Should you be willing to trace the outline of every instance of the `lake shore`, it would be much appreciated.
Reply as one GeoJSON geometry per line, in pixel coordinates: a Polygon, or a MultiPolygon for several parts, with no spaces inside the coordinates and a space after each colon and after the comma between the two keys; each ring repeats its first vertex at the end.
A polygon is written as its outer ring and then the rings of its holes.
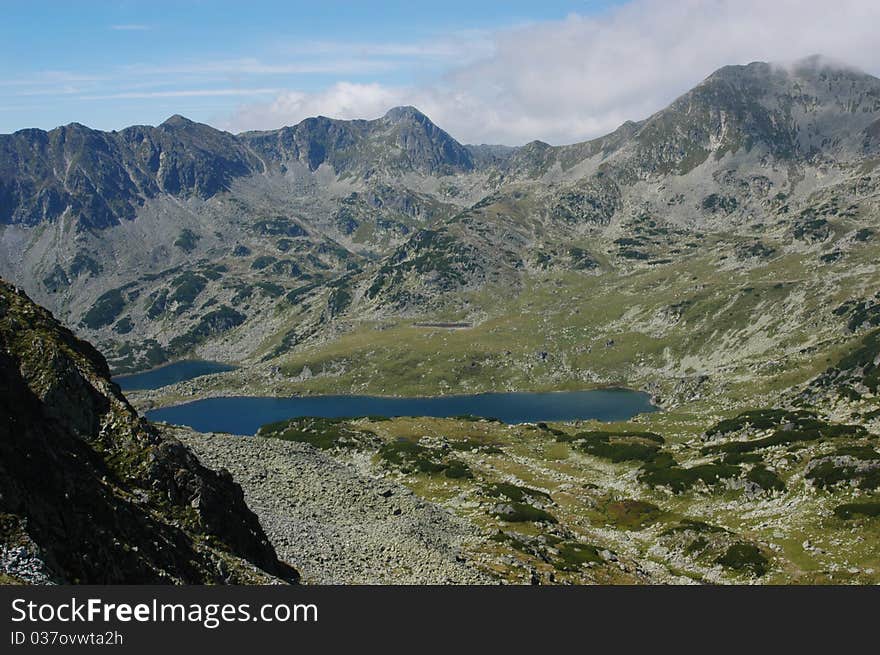
{"type": "Polygon", "coordinates": [[[404,416],[420,416],[440,418],[466,417],[470,416],[496,420],[509,424],[583,420],[616,421],[627,420],[636,415],[656,411],[646,393],[618,389],[614,390],[586,390],[562,392],[489,393],[466,395],[398,398],[352,395],[324,395],[286,397],[264,396],[238,396],[209,398],[149,411],[146,416],[149,420],[184,425],[200,431],[239,434],[254,434],[261,425],[285,419],[303,416],[338,418],[365,416],[397,417],[404,416]]]}

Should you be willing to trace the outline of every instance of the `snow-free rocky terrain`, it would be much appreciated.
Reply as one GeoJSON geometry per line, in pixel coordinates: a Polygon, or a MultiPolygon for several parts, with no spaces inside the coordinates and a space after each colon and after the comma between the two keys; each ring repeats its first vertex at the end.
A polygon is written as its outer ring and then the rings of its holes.
{"type": "MultiPolygon", "coordinates": [[[[663,410],[625,423],[507,426],[491,421],[413,419],[298,422],[273,426],[235,447],[222,437],[190,437],[204,461],[231,469],[278,551],[312,580],[368,580],[368,563],[316,566],[317,550],[303,538],[303,523],[325,538],[351,524],[331,511],[320,530],[302,507],[285,520],[265,483],[237,465],[237,448],[269,448],[261,438],[301,443],[272,455],[274,462],[323,461],[353,489],[402,484],[450,526],[439,542],[420,523],[396,533],[403,544],[424,543],[426,581],[467,581],[483,574],[510,581],[633,582],[878,582],[880,379],[880,79],[814,57],[787,67],[760,63],[722,68],[657,114],[591,141],[558,147],[536,141],[517,148],[462,145],[413,107],[396,108],[376,120],[341,121],[320,117],[278,130],[231,135],[176,115],[158,127],[138,126],[107,134],[78,125],[0,135],[0,273],[102,352],[116,374],[189,357],[233,362],[239,369],[128,397],[140,410],[201,397],[238,394],[353,393],[428,395],[494,390],[562,390],[617,385],[649,391],[663,410]]],[[[367,518],[353,540],[376,562],[382,507],[356,504],[352,511],[367,518]]],[[[399,581],[420,577],[401,554],[399,581]]]]}
{"type": "Polygon", "coordinates": [[[0,492],[0,583],[161,584],[267,583],[298,580],[298,572],[279,560],[258,519],[244,503],[242,490],[227,473],[206,469],[179,441],[142,420],[110,380],[106,361],[92,346],[80,340],[18,290],[0,280],[0,492]]]}

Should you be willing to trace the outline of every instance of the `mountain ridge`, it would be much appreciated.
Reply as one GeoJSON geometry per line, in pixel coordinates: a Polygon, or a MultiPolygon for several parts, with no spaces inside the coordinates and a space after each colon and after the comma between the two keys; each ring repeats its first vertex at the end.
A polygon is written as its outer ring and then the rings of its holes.
{"type": "Polygon", "coordinates": [[[268,173],[268,162],[285,171],[292,162],[304,164],[312,171],[328,163],[337,174],[370,177],[380,172],[446,175],[492,168],[528,175],[547,170],[551,161],[580,161],[601,151],[607,159],[628,143],[636,143],[636,168],[646,172],[685,171],[711,152],[717,154],[759,144],[779,158],[807,157],[821,150],[847,156],[877,153],[877,122],[858,121],[858,116],[880,113],[880,79],[850,69],[836,68],[814,56],[786,68],[761,62],[720,68],[665,109],[638,123],[628,121],[609,135],[565,146],[553,146],[536,141],[510,149],[499,146],[464,146],[413,107],[394,107],[379,119],[350,121],[320,117],[307,118],[295,125],[272,130],[231,134],[174,114],[157,127],[134,126],[111,132],[92,130],[76,123],[46,131],[30,129],[0,136],[0,162],[16,161],[16,167],[5,166],[0,191],[0,222],[33,224],[72,213],[84,228],[103,228],[134,217],[143,202],[161,193],[207,199],[228,190],[235,179],[268,173]],[[853,116],[846,129],[829,132],[824,116],[835,101],[853,116]],[[863,85],[860,94],[847,93],[846,83],[863,85]],[[773,89],[788,102],[789,106],[779,105],[773,89]],[[832,90],[844,95],[829,100],[832,90]]]}

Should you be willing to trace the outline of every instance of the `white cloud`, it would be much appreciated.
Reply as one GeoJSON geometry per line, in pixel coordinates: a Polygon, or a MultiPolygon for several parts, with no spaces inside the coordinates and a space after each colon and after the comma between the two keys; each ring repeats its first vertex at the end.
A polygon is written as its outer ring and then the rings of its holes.
{"type": "Polygon", "coordinates": [[[357,84],[346,82],[340,82],[325,90],[317,93],[306,93],[294,91],[285,92],[270,103],[251,105],[242,109],[231,118],[229,123],[236,131],[240,131],[292,124],[310,116],[323,115],[344,119],[371,118],[382,115],[389,108],[403,103],[410,93],[408,89],[387,87],[376,83],[370,84],[357,84]]]}
{"type": "Polygon", "coordinates": [[[555,143],[570,142],[607,133],[628,119],[639,120],[658,110],[720,66],[761,60],[782,62],[821,53],[876,74],[880,72],[876,26],[880,24],[880,2],[873,0],[702,0],[637,0],[598,16],[571,15],[565,19],[498,31],[491,36],[492,48],[471,61],[452,68],[443,77],[418,86],[403,87],[339,82],[315,94],[288,90],[271,102],[241,107],[223,127],[234,130],[275,128],[317,114],[345,118],[378,116],[395,104],[414,104],[461,141],[519,143],[538,138],[555,143]]]}

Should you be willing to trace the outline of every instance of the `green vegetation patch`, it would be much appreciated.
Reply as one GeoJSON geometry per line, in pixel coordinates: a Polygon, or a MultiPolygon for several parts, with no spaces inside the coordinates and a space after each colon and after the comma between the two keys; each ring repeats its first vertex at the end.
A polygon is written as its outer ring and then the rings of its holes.
{"type": "Polygon", "coordinates": [[[309,444],[321,449],[333,449],[337,448],[348,449],[361,448],[367,443],[375,441],[376,435],[371,431],[359,428],[351,424],[350,419],[310,417],[301,417],[267,424],[260,427],[256,436],[266,438],[272,438],[309,444]]]}
{"type": "Polygon", "coordinates": [[[746,479],[767,491],[785,491],[785,484],[781,478],[774,472],[769,470],[763,465],[757,465],[750,469],[746,475],[746,479]]]}
{"type": "Polygon", "coordinates": [[[164,289],[151,293],[147,301],[148,305],[146,312],[148,318],[155,320],[165,312],[169,295],[168,290],[164,289]]]}
{"type": "Polygon", "coordinates": [[[490,514],[495,517],[506,522],[516,523],[521,522],[557,523],[557,519],[552,514],[545,510],[524,502],[506,502],[499,503],[491,510],[490,514]]]}
{"type": "Polygon", "coordinates": [[[200,240],[200,236],[193,232],[192,230],[185,228],[180,233],[177,239],[173,243],[174,246],[188,253],[193,251],[196,247],[199,240],[200,240]]]}
{"type": "Polygon", "coordinates": [[[839,505],[834,508],[834,514],[839,518],[847,520],[860,516],[869,517],[880,517],[880,502],[862,502],[860,503],[848,503],[839,505]]]}
{"type": "Polygon", "coordinates": [[[59,289],[68,287],[70,285],[70,281],[66,273],[63,268],[56,264],[52,271],[46,276],[42,280],[44,287],[51,293],[56,293],[59,289]]]}
{"type": "Polygon", "coordinates": [[[758,409],[743,412],[732,418],[722,420],[706,431],[706,436],[710,438],[723,436],[748,429],[757,430],[766,430],[786,424],[800,425],[804,422],[817,418],[814,413],[804,410],[768,409],[758,409]]]}
{"type": "Polygon", "coordinates": [[[577,570],[586,565],[600,564],[605,563],[598,547],[594,545],[576,541],[566,541],[556,545],[555,549],[558,553],[557,557],[554,561],[555,568],[562,570],[577,570]]]}
{"type": "Polygon", "coordinates": [[[599,262],[587,251],[581,248],[575,247],[568,248],[568,255],[573,269],[578,270],[593,270],[599,267],[599,262]]]}
{"type": "Polygon", "coordinates": [[[169,342],[169,347],[172,351],[180,353],[188,351],[198,343],[209,337],[225,332],[241,324],[246,320],[246,316],[225,305],[204,315],[197,324],[184,334],[174,338],[169,342]]]}
{"type": "Polygon", "coordinates": [[[512,530],[504,531],[499,530],[496,534],[489,538],[491,541],[507,545],[518,551],[538,558],[544,561],[552,560],[552,556],[548,551],[549,548],[553,548],[564,540],[553,534],[540,533],[536,535],[527,535],[512,530]]]}
{"type": "Polygon", "coordinates": [[[767,570],[769,562],[756,545],[745,542],[738,542],[729,546],[725,552],[715,560],[715,563],[738,572],[748,573],[757,577],[763,576],[767,570]]]}
{"type": "Polygon", "coordinates": [[[378,455],[381,462],[386,466],[394,468],[406,473],[421,473],[431,475],[443,474],[447,477],[455,479],[472,478],[473,474],[467,464],[450,455],[448,449],[428,447],[411,440],[401,438],[394,441],[385,443],[379,448],[378,455]]]}
{"type": "Polygon", "coordinates": [[[735,196],[723,196],[713,193],[702,200],[701,205],[702,209],[711,213],[723,212],[728,214],[734,212],[738,207],[738,202],[735,196]]]}
{"type": "Polygon", "coordinates": [[[112,324],[119,316],[125,307],[126,302],[122,292],[123,288],[118,288],[109,290],[100,296],[84,316],[82,322],[85,326],[91,329],[98,329],[112,324]]]}
{"type": "Polygon", "coordinates": [[[610,520],[616,527],[631,530],[638,530],[657,522],[663,511],[657,506],[649,502],[627,499],[610,502],[605,510],[610,520]]]}
{"type": "Polygon", "coordinates": [[[267,296],[273,298],[281,296],[285,291],[284,287],[269,281],[257,281],[254,286],[262,291],[267,296]]]}
{"type": "Polygon", "coordinates": [[[551,534],[542,533],[532,536],[513,531],[499,531],[489,539],[495,542],[506,545],[520,552],[544,562],[549,562],[557,571],[570,572],[580,571],[585,567],[591,567],[604,564],[605,560],[602,556],[604,549],[596,545],[551,534]]]}
{"type": "Polygon", "coordinates": [[[855,332],[861,329],[869,327],[874,328],[880,326],[880,294],[871,299],[853,300],[847,302],[834,309],[832,313],[837,316],[847,316],[847,327],[851,332],[855,332]]]}
{"type": "Polygon", "coordinates": [[[763,463],[763,456],[758,453],[726,453],[721,459],[722,462],[726,464],[740,464],[753,463],[758,464],[763,463]]]}
{"type": "Polygon", "coordinates": [[[96,276],[102,272],[103,268],[98,262],[88,255],[80,252],[75,255],[70,265],[69,273],[72,278],[78,277],[85,272],[91,277],[96,276]]]}
{"type": "Polygon", "coordinates": [[[820,441],[829,438],[857,438],[865,436],[867,432],[864,427],[857,425],[833,424],[817,418],[815,414],[803,410],[793,411],[772,409],[746,412],[734,418],[722,421],[707,432],[708,436],[724,435],[749,429],[756,430],[777,429],[771,434],[761,438],[708,445],[702,448],[703,454],[719,453],[736,454],[747,453],[764,448],[801,442],[820,441]]]}
{"type": "Polygon", "coordinates": [[[337,316],[345,311],[352,302],[352,294],[347,288],[340,287],[333,290],[329,296],[327,306],[328,312],[331,317],[337,316]]]}
{"type": "Polygon", "coordinates": [[[740,244],[735,248],[735,252],[738,257],[742,259],[768,259],[774,255],[776,251],[773,247],[766,245],[759,241],[749,244],[740,244]]]}
{"type": "Polygon", "coordinates": [[[851,457],[858,460],[867,461],[871,461],[880,460],[880,453],[872,447],[867,445],[849,445],[839,447],[835,450],[834,455],[844,457],[851,457]]]}
{"type": "Polygon", "coordinates": [[[368,299],[375,299],[383,289],[392,289],[410,275],[416,275],[431,280],[431,285],[439,291],[449,291],[466,282],[468,274],[476,270],[475,255],[463,244],[452,237],[438,231],[422,229],[380,266],[371,285],[365,294],[368,299]]]}
{"type": "Polygon", "coordinates": [[[118,374],[127,373],[154,367],[164,363],[168,361],[168,355],[158,342],[153,339],[146,339],[135,344],[125,343],[117,348],[112,367],[114,372],[118,374]]]}
{"type": "Polygon", "coordinates": [[[824,374],[819,381],[820,386],[824,384],[832,384],[839,373],[846,372],[857,375],[862,383],[873,393],[877,393],[880,388],[880,366],[877,362],[880,357],[880,330],[875,330],[864,337],[860,344],[849,354],[840,360],[837,365],[824,374]]]}
{"type": "Polygon", "coordinates": [[[277,275],[281,276],[298,277],[305,277],[301,268],[295,261],[288,259],[281,259],[272,264],[272,272],[277,275]]]}
{"type": "Polygon", "coordinates": [[[797,239],[809,242],[817,242],[827,240],[831,235],[831,230],[829,222],[822,218],[807,217],[797,220],[793,225],[791,230],[792,236],[797,239]]]}
{"type": "Polygon", "coordinates": [[[112,329],[118,334],[122,335],[127,334],[131,332],[133,328],[133,324],[130,317],[125,317],[116,322],[112,329]]]}
{"type": "Polygon", "coordinates": [[[168,299],[181,305],[187,307],[192,305],[195,300],[207,286],[208,280],[201,275],[187,271],[173,280],[171,284],[173,290],[168,299]]]}
{"type": "Polygon", "coordinates": [[[688,468],[680,467],[675,459],[667,453],[661,453],[652,460],[643,464],[639,478],[644,483],[651,487],[667,486],[675,493],[686,491],[701,481],[708,486],[715,486],[724,480],[739,477],[742,472],[741,466],[716,462],[698,465],[688,468]]]}
{"type": "Polygon", "coordinates": [[[822,489],[829,489],[839,485],[856,486],[861,489],[870,491],[880,488],[880,462],[875,459],[862,459],[861,456],[877,452],[867,447],[853,447],[849,449],[840,449],[837,454],[816,459],[810,462],[803,477],[808,480],[815,486],[822,489]],[[857,455],[844,454],[848,450],[857,455]]]}
{"type": "Polygon", "coordinates": [[[291,305],[299,304],[310,292],[321,286],[320,283],[313,283],[298,287],[287,293],[284,300],[291,305]]]}
{"type": "Polygon", "coordinates": [[[656,458],[664,441],[661,436],[650,432],[633,432],[615,433],[603,431],[579,432],[575,435],[557,434],[557,441],[571,443],[577,448],[589,454],[607,459],[613,462],[634,461],[649,462],[656,458]]]}
{"type": "Polygon", "coordinates": [[[267,255],[263,255],[255,258],[251,264],[251,269],[256,270],[262,270],[277,262],[277,258],[267,255]]]}

